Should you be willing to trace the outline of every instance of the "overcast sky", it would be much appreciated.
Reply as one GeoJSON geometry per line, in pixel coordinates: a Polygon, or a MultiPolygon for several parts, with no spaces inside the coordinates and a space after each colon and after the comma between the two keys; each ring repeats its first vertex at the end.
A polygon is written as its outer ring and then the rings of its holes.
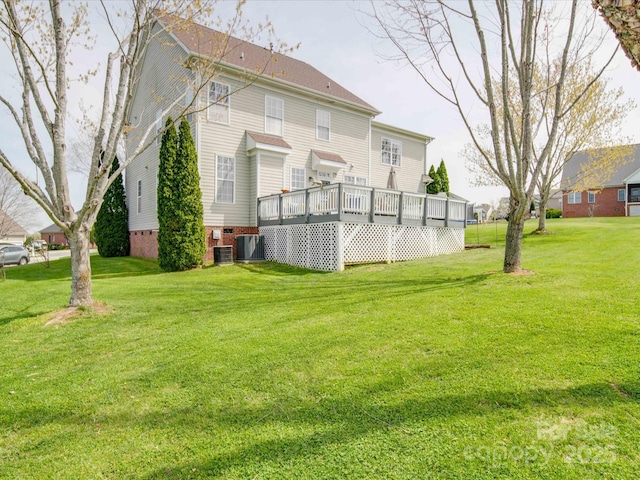
{"type": "MultiPolygon", "coordinates": [[[[473,187],[460,153],[469,138],[455,110],[431,91],[412,69],[398,62],[385,60],[381,54],[392,52],[390,45],[378,39],[367,30],[373,24],[362,12],[370,9],[369,0],[249,0],[244,9],[245,17],[253,23],[263,22],[267,16],[271,20],[278,38],[290,45],[300,43],[300,47],[290,55],[312,65],[352,92],[383,112],[376,120],[435,137],[428,149],[428,163],[438,165],[442,158],[446,162],[452,191],[475,203],[491,203],[507,193],[505,189],[473,187]]],[[[608,75],[613,86],[623,86],[626,92],[636,92],[636,103],[640,105],[640,89],[634,88],[640,81],[640,72],[633,70],[625,56],[621,52],[615,62],[615,67],[608,75]]],[[[636,110],[629,115],[624,133],[634,142],[640,142],[640,110],[636,110]]],[[[92,97],[100,98],[100,84],[79,87],[74,93],[80,92],[86,104],[90,103],[92,97]]],[[[11,155],[19,138],[3,129],[0,147],[11,155]]],[[[86,59],[91,62],[105,57],[105,46],[102,42],[86,59]]],[[[219,11],[223,13],[235,5],[234,1],[224,0],[219,11]]],[[[0,77],[5,73],[6,53],[0,53],[0,77]]],[[[71,186],[80,192],[82,179],[74,176],[71,186]]],[[[615,38],[608,32],[608,48],[613,49],[616,44],[615,38]]],[[[81,204],[82,196],[76,194],[76,209],[81,204]]],[[[45,216],[40,223],[45,225],[51,223],[45,216]]],[[[0,78],[0,88],[6,88],[5,81],[0,78]]]]}

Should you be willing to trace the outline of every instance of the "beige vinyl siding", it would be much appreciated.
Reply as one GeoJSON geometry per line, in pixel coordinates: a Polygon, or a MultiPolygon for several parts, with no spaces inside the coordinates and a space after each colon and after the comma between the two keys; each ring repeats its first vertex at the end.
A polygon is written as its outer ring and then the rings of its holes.
{"type": "MultiPolygon", "coordinates": [[[[315,175],[311,167],[311,149],[340,154],[346,162],[353,165],[350,171],[359,176],[368,176],[368,116],[333,107],[327,104],[269,88],[257,83],[245,88],[243,83],[226,75],[220,75],[216,80],[230,85],[232,93],[229,125],[218,124],[207,120],[206,111],[197,116],[200,123],[200,149],[201,181],[205,214],[205,225],[255,225],[256,195],[256,180],[254,172],[257,154],[249,158],[246,153],[246,131],[265,133],[265,95],[282,99],[284,103],[284,140],[292,147],[292,151],[285,159],[284,167],[280,156],[270,152],[261,152],[258,197],[278,193],[284,188],[290,188],[290,166],[304,167],[309,175],[315,175]],[[236,158],[236,201],[234,205],[215,204],[215,155],[232,156],[236,158]],[[318,108],[331,112],[331,141],[316,140],[316,112],[318,108]]],[[[206,93],[202,93],[201,102],[206,102],[206,93]]],[[[342,180],[338,176],[335,181],[342,180]]]]}
{"type": "Polygon", "coordinates": [[[372,146],[371,150],[372,162],[372,179],[370,179],[370,185],[378,188],[386,188],[391,166],[381,163],[381,145],[382,137],[401,142],[402,146],[402,154],[401,165],[395,168],[397,185],[399,190],[413,193],[417,192],[424,193],[424,188],[421,183],[421,177],[424,172],[425,156],[425,142],[377,127],[372,127],[372,146]]]}
{"type": "Polygon", "coordinates": [[[260,173],[260,189],[259,196],[264,196],[280,192],[283,187],[283,161],[282,157],[261,154],[260,159],[259,171],[260,173]]]}
{"type": "MultiPolygon", "coordinates": [[[[154,140],[157,110],[166,108],[179,95],[183,95],[186,90],[186,79],[191,77],[191,72],[183,67],[181,63],[185,57],[184,51],[164,32],[158,33],[159,29],[156,25],[154,32],[158,37],[150,44],[143,63],[138,84],[129,118],[132,128],[127,135],[127,155],[130,156],[135,148],[141,143],[151,143],[150,147],[137,157],[126,169],[125,182],[129,212],[129,230],[157,229],[157,179],[158,161],[160,145],[154,140]],[[141,213],[137,213],[137,181],[142,179],[142,196],[141,213]],[[145,141],[143,137],[146,128],[152,124],[152,131],[145,141]]],[[[172,113],[175,119],[178,113],[177,108],[172,113]]],[[[167,115],[163,115],[162,124],[166,121],[167,115]]]]}

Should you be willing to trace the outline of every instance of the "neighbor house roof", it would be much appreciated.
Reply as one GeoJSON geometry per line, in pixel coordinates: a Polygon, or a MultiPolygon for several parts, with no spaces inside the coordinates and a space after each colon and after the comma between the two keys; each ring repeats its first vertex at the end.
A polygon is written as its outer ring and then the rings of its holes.
{"type": "Polygon", "coordinates": [[[289,84],[319,93],[323,96],[340,100],[355,105],[368,111],[373,115],[380,114],[378,110],[309,64],[286,55],[271,51],[271,47],[262,47],[192,22],[186,22],[177,17],[162,15],[158,19],[162,23],[190,54],[206,58],[222,59],[221,65],[228,64],[245,70],[250,73],[260,73],[263,77],[289,84]]]}
{"type": "MultiPolygon", "coordinates": [[[[615,171],[613,171],[609,179],[603,181],[602,187],[619,186],[624,185],[624,180],[640,168],[640,144],[631,145],[633,149],[627,160],[621,162],[615,171]]],[[[574,154],[564,167],[561,182],[561,188],[565,190],[570,189],[581,176],[583,166],[587,165],[589,161],[589,151],[581,151],[574,154]]]]}
{"type": "Polygon", "coordinates": [[[41,230],[40,229],[40,233],[57,233],[62,232],[62,230],[59,226],[54,223],[50,225],[41,230]]]}
{"type": "Polygon", "coordinates": [[[25,229],[16,222],[13,218],[8,215],[2,210],[0,210],[0,224],[2,225],[2,229],[6,234],[11,235],[27,235],[28,233],[25,229]]]}

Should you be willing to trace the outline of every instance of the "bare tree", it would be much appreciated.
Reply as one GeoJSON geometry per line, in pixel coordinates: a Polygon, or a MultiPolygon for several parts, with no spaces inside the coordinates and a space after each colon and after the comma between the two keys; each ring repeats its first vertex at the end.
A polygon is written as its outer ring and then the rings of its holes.
{"type": "MultiPolygon", "coordinates": [[[[624,92],[621,88],[609,90],[607,78],[597,78],[588,58],[581,63],[571,66],[567,73],[563,109],[574,104],[559,121],[557,134],[550,153],[543,162],[536,184],[539,197],[539,212],[537,233],[546,233],[546,210],[552,188],[558,185],[564,167],[574,154],[579,151],[588,150],[591,158],[590,164],[594,172],[597,164],[597,171],[612,173],[629,159],[630,149],[627,139],[620,134],[620,128],[628,113],[635,105],[632,100],[622,101],[624,92]],[[589,83],[590,88],[583,93],[589,83]]],[[[540,162],[540,154],[549,136],[549,127],[553,123],[551,106],[557,79],[555,75],[558,71],[553,62],[536,66],[537,73],[534,77],[534,89],[537,93],[532,104],[532,116],[534,120],[533,167],[540,162]]],[[[476,184],[489,183],[498,185],[502,182],[491,170],[480,153],[473,144],[468,144],[463,152],[470,170],[477,174],[476,184]]],[[[487,145],[489,137],[488,126],[477,129],[477,136],[487,145]]],[[[606,182],[608,178],[597,179],[592,174],[590,187],[594,189],[606,182]]],[[[510,99],[512,111],[518,113],[518,97],[510,99]]],[[[500,92],[500,85],[495,85],[496,91],[500,92]]]]}
{"type": "Polygon", "coordinates": [[[24,194],[21,187],[11,175],[4,169],[0,168],[0,238],[3,238],[9,234],[16,223],[25,229],[32,228],[39,209],[37,205],[31,198],[24,194]]]}
{"type": "MultiPolygon", "coordinates": [[[[554,7],[565,9],[556,16],[562,19],[553,31],[547,32],[548,41],[541,46],[542,30],[549,15],[544,0],[522,0],[519,4],[509,0],[450,2],[442,0],[388,0],[383,8],[372,2],[373,15],[385,39],[389,39],[403,58],[412,66],[430,88],[457,110],[488,170],[510,190],[510,205],[503,270],[507,273],[521,271],[521,252],[524,223],[542,169],[553,150],[561,120],[593,84],[588,82],[576,95],[573,103],[566,101],[565,84],[570,68],[592,55],[602,42],[602,36],[594,34],[594,17],[578,20],[578,0],[563,4],[553,3],[554,7]],[[535,104],[538,93],[535,89],[535,65],[550,57],[558,59],[553,63],[555,83],[549,99],[549,120],[546,141],[535,147],[536,132],[535,104]],[[475,128],[479,114],[485,115],[488,121],[489,145],[484,145],[475,128]]],[[[596,72],[595,81],[605,67],[596,72]]]]}
{"type": "MultiPolygon", "coordinates": [[[[261,32],[272,32],[269,23],[252,30],[242,18],[243,0],[238,1],[234,16],[227,22],[212,17],[212,0],[136,0],[126,3],[100,1],[93,4],[99,11],[91,15],[87,4],[54,0],[47,2],[20,2],[13,0],[2,0],[4,9],[0,12],[0,30],[14,61],[17,98],[4,93],[0,94],[0,103],[9,113],[23,141],[28,157],[39,170],[43,185],[26,175],[0,145],[0,165],[10,172],[27,195],[33,198],[67,237],[71,250],[72,276],[70,306],[93,304],[89,252],[89,235],[103,200],[106,189],[131,162],[151,145],[161,133],[152,124],[143,131],[135,131],[138,145],[121,164],[120,168],[110,174],[111,165],[125,134],[135,127],[127,124],[127,116],[145,53],[157,36],[157,28],[164,30],[187,28],[194,22],[211,26],[211,17],[218,23],[213,25],[222,32],[216,50],[198,65],[189,66],[198,69],[199,84],[193,86],[196,92],[203,88],[216,73],[227,52],[230,35],[251,39],[261,32]],[[68,150],[71,135],[68,127],[72,109],[68,96],[73,69],[73,49],[87,47],[87,39],[91,39],[92,21],[103,22],[111,33],[114,48],[104,61],[103,68],[99,70],[97,61],[80,74],[80,78],[87,80],[101,71],[102,96],[95,125],[87,125],[86,130],[93,132],[87,169],[86,193],[81,208],[72,206],[68,173],[68,150]],[[161,17],[165,20],[158,25],[157,18],[161,17]],[[119,11],[124,4],[129,10],[119,11]]],[[[186,111],[183,94],[169,103],[162,103],[165,114],[179,107],[177,118],[186,111]]],[[[259,75],[261,66],[254,66],[253,76],[259,75]]]]}
{"type": "Polygon", "coordinates": [[[636,69],[640,70],[640,0],[592,0],[593,7],[600,12],[605,21],[616,35],[619,42],[632,64],[636,69]]]}

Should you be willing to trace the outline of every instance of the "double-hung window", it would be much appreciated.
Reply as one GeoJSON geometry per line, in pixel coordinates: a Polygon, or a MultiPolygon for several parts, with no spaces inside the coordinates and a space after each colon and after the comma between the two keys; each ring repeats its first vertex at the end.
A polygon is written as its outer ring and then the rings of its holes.
{"type": "Polygon", "coordinates": [[[595,201],[596,193],[594,192],[589,191],[588,194],[588,203],[595,203],[595,201]]]}
{"type": "Polygon", "coordinates": [[[194,96],[192,87],[187,87],[185,93],[185,97],[184,106],[186,110],[186,114],[185,117],[189,123],[192,123],[194,118],[194,114],[189,112],[194,110],[195,107],[194,102],[194,96]]]}
{"type": "Polygon", "coordinates": [[[401,163],[402,151],[402,142],[383,137],[381,143],[381,163],[387,165],[393,166],[400,167],[401,163]]]}
{"type": "Polygon", "coordinates": [[[330,112],[325,111],[321,110],[316,110],[316,139],[323,140],[330,141],[330,129],[331,117],[330,112]]]}
{"type": "Polygon", "coordinates": [[[619,203],[620,202],[624,202],[626,198],[626,190],[624,189],[618,189],[617,195],[619,203]]]}
{"type": "Polygon", "coordinates": [[[137,183],[137,213],[140,214],[142,209],[142,180],[138,180],[137,183]]]}
{"type": "Polygon", "coordinates": [[[235,157],[216,156],[216,203],[220,203],[231,204],[235,203],[235,157]]]}
{"type": "Polygon", "coordinates": [[[228,124],[230,123],[230,89],[229,85],[217,82],[211,82],[209,89],[209,96],[208,119],[214,122],[228,124]]]}
{"type": "Polygon", "coordinates": [[[297,190],[306,188],[306,172],[305,168],[295,167],[291,167],[290,178],[290,182],[291,190],[297,190]]]}
{"type": "Polygon", "coordinates": [[[581,192],[569,192],[567,198],[568,196],[568,204],[580,204],[581,202],[581,192]]]}
{"type": "Polygon", "coordinates": [[[283,100],[273,97],[265,96],[265,133],[279,136],[283,136],[284,103],[283,100]]]}

